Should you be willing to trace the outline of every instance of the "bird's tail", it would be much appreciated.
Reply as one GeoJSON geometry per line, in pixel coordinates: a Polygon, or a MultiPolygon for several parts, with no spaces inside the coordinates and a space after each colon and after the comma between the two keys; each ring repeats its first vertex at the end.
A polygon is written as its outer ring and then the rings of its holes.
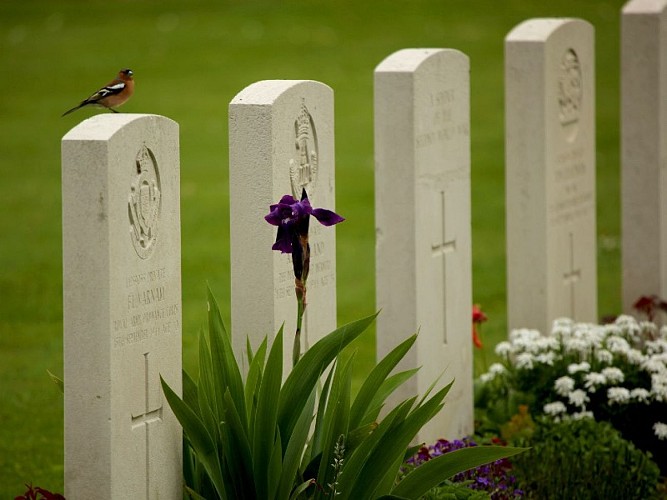
{"type": "Polygon", "coordinates": [[[61,115],[61,117],[63,117],[77,110],[87,104],[89,103],[87,101],[83,101],[83,102],[76,106],[68,110],[61,115]]]}

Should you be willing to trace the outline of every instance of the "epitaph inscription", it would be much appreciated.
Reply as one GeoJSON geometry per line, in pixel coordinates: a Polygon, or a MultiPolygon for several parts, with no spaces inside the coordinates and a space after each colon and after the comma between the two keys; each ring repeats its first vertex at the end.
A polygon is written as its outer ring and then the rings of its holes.
{"type": "Polygon", "coordinates": [[[594,194],[593,187],[588,180],[590,176],[585,161],[586,149],[582,146],[565,152],[556,156],[553,178],[555,193],[555,198],[549,203],[549,222],[555,226],[570,223],[587,217],[593,212],[594,194]]]}
{"type": "Polygon", "coordinates": [[[130,188],[130,193],[128,203],[128,208],[130,227],[130,237],[137,253],[142,259],[146,259],[152,254],[158,235],[158,221],[160,213],[161,199],[160,181],[157,163],[154,155],[149,148],[143,146],[138,153],[135,162],[136,176],[130,188]]]}
{"type": "Polygon", "coordinates": [[[568,141],[573,141],[577,134],[582,102],[582,76],[580,63],[576,52],[572,49],[568,49],[562,56],[558,81],[558,89],[559,119],[565,133],[568,141]]]}
{"type": "Polygon", "coordinates": [[[119,348],[135,344],[158,336],[167,335],[178,332],[180,327],[180,309],[179,302],[170,298],[168,273],[165,267],[161,267],[145,272],[126,276],[123,302],[126,306],[122,315],[112,319],[113,335],[113,348],[119,348]]]}
{"type": "MultiPolygon", "coordinates": [[[[307,286],[308,290],[317,289],[323,287],[332,286],[335,282],[335,273],[333,263],[331,259],[326,257],[326,245],[324,241],[316,241],[311,243],[311,259],[309,275],[307,281],[307,286]]],[[[276,274],[274,292],[276,300],[294,296],[294,291],[295,281],[290,254],[284,254],[279,257],[285,260],[286,270],[277,270],[276,274]]]]}
{"type": "Polygon", "coordinates": [[[304,188],[310,197],[316,181],[318,168],[318,147],[316,129],[313,119],[305,104],[305,100],[302,100],[300,112],[294,123],[295,137],[295,156],[297,157],[290,160],[290,178],[293,196],[299,200],[301,197],[302,191],[304,188]]]}
{"type": "Polygon", "coordinates": [[[450,141],[456,137],[461,136],[467,137],[469,134],[469,126],[464,122],[457,122],[454,117],[453,107],[459,98],[454,88],[440,91],[428,94],[428,117],[426,121],[426,131],[415,135],[415,148],[420,149],[425,148],[436,144],[450,141]]]}

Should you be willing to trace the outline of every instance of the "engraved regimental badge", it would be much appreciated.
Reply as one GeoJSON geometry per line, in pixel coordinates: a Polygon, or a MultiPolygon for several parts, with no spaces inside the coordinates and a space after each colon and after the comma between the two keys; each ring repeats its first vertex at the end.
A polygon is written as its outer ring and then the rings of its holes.
{"type": "Polygon", "coordinates": [[[574,50],[568,49],[564,54],[561,61],[560,70],[560,74],[558,80],[558,92],[559,118],[561,125],[565,128],[571,128],[569,140],[573,139],[576,134],[576,125],[579,120],[582,102],[582,75],[580,63],[577,55],[574,50]]]}
{"type": "Polygon", "coordinates": [[[130,188],[128,205],[130,228],[130,237],[136,251],[140,258],[145,259],[150,256],[154,248],[158,233],[158,221],[160,213],[161,201],[160,183],[156,160],[152,152],[144,145],[137,155],[135,162],[137,174],[130,188]]]}
{"type": "Polygon", "coordinates": [[[302,189],[306,189],[306,191],[310,196],[316,180],[318,165],[318,148],[316,131],[313,119],[306,107],[305,102],[302,100],[300,113],[296,119],[294,124],[295,132],[295,156],[297,157],[290,160],[290,177],[292,189],[292,195],[297,199],[301,198],[302,189]]]}

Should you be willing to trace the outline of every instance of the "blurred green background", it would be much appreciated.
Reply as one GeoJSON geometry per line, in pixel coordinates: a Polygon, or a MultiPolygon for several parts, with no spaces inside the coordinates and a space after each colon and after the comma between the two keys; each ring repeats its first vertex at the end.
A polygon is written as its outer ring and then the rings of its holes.
{"type": "MultiPolygon", "coordinates": [[[[620,312],[619,244],[618,103],[619,17],[623,2],[559,0],[553,2],[432,0],[308,1],[144,1],[3,0],[0,4],[0,420],[0,499],[22,494],[26,482],[63,492],[62,396],[47,376],[46,369],[62,375],[62,322],[60,140],[69,129],[98,110],[81,110],[62,119],[61,113],[89,95],[125,66],[135,70],[136,94],[121,111],[165,115],[180,123],[181,136],[183,321],[185,368],[194,374],[196,363],[195,339],[205,316],[205,283],[207,279],[229,320],[229,236],[227,122],[227,103],[244,87],[261,79],[315,79],[334,88],[336,117],[337,211],[349,219],[337,229],[339,323],[374,312],[373,115],[372,81],[374,67],[394,50],[411,47],[449,47],[464,51],[471,59],[473,246],[474,298],[490,316],[482,331],[488,350],[505,335],[505,302],[503,38],[515,25],[528,17],[579,16],[596,26],[597,73],[598,225],[600,315],[620,312]]],[[[356,377],[362,378],[374,357],[374,331],[368,332],[354,347],[359,350],[356,377]]]]}

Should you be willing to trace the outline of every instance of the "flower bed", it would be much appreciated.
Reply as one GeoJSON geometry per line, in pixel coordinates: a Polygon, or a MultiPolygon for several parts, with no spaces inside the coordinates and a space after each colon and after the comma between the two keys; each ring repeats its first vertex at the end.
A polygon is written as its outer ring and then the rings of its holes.
{"type": "Polygon", "coordinates": [[[525,329],[512,331],[509,341],[498,343],[495,351],[504,361],[493,365],[480,378],[477,388],[477,405],[486,421],[507,421],[520,404],[527,404],[532,415],[544,414],[554,420],[590,418],[600,421],[608,421],[639,448],[651,452],[664,476],[667,471],[667,327],[660,329],[652,322],[637,320],[629,316],[620,316],[612,324],[600,325],[576,323],[568,319],[562,319],[555,322],[550,336],[542,336],[539,331],[525,329]]]}

